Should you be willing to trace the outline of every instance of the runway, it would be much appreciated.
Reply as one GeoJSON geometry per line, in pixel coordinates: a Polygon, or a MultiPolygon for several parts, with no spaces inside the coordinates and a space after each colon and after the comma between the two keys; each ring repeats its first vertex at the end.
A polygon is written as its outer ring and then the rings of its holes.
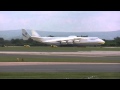
{"type": "MultiPolygon", "coordinates": [[[[84,63],[76,62],[78,63],[72,62],[0,62],[0,72],[120,72],[120,63],[84,63]]],[[[120,56],[120,51],[86,51],[70,52],[18,52],[6,51],[2,51],[1,53],[0,51],[0,56],[7,56],[11,55],[15,56],[16,55],[20,55],[25,56],[23,55],[32,56],[30,57],[35,56],[56,56],[56,57],[58,56],[63,57],[61,56],[77,57],[75,56],[80,57],[98,57],[115,56],[120,56]]]]}
{"type": "Polygon", "coordinates": [[[120,56],[120,51],[85,51],[71,52],[22,52],[18,51],[20,52],[17,52],[13,51],[15,52],[11,51],[2,51],[1,53],[0,51],[0,55],[35,55],[50,56],[73,56],[88,57],[97,57],[112,56],[120,56]]]}
{"type": "Polygon", "coordinates": [[[76,62],[78,63],[70,62],[1,62],[0,65],[0,72],[120,72],[120,63],[82,63],[76,62]]]}

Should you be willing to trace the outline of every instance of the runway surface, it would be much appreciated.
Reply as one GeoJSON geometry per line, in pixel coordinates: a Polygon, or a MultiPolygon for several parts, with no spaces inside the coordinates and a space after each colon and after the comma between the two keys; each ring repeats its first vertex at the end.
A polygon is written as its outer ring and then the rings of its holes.
{"type": "MultiPolygon", "coordinates": [[[[78,63],[70,62],[0,62],[0,72],[120,72],[120,63],[82,63],[76,62],[78,63]]],[[[32,56],[32,55],[36,56],[34,55],[49,56],[73,56],[77,57],[75,56],[84,57],[97,57],[114,56],[120,56],[120,51],[87,51],[71,52],[16,52],[6,51],[2,51],[1,53],[0,51],[0,55],[6,56],[9,55],[28,55],[32,56]]]]}
{"type": "Polygon", "coordinates": [[[82,63],[66,62],[1,62],[0,65],[0,72],[120,72],[120,63],[82,63]]]}
{"type": "Polygon", "coordinates": [[[80,56],[87,57],[97,57],[112,56],[120,56],[120,51],[85,51],[71,52],[15,52],[11,51],[13,52],[9,51],[2,51],[1,53],[0,51],[0,55],[35,55],[50,56],[78,56],[82,57],[80,56]]]}

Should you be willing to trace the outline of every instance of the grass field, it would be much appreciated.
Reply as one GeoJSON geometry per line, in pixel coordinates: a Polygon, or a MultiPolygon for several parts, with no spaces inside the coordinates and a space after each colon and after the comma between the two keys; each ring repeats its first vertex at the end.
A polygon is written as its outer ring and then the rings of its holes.
{"type": "Polygon", "coordinates": [[[30,51],[40,52],[38,51],[42,52],[46,51],[47,52],[52,52],[50,51],[57,52],[71,52],[72,50],[72,52],[76,51],[74,52],[79,51],[120,51],[120,47],[116,48],[112,48],[100,47],[54,47],[46,46],[32,47],[25,47],[21,46],[19,47],[0,47],[0,51],[28,51],[32,52],[30,51]]]}
{"type": "MultiPolygon", "coordinates": [[[[20,62],[23,57],[24,60],[22,61],[27,62],[101,62],[116,63],[120,63],[120,56],[112,57],[79,57],[75,56],[77,57],[61,56],[63,57],[57,56],[43,56],[27,55],[2,55],[1,53],[0,58],[0,62],[17,62],[17,58],[21,59],[19,60],[20,62]]],[[[28,48],[21,46],[19,47],[0,47],[0,51],[27,51],[31,52],[33,51],[37,52],[35,51],[40,52],[38,51],[43,52],[45,51],[50,52],[54,51],[57,52],[61,51],[66,52],[66,51],[68,52],[73,51],[71,52],[76,51],[74,52],[79,51],[120,51],[120,50],[119,46],[118,48],[109,48],[103,47],[105,48],[95,47],[85,47],[87,48],[83,47],[60,47],[54,48],[49,46],[43,47],[45,46],[35,47],[26,47],[28,48]]]]}
{"type": "Polygon", "coordinates": [[[32,73],[34,72],[28,73],[29,72],[24,73],[10,72],[0,72],[0,79],[120,79],[120,72],[113,72],[115,73],[109,72],[94,73],[90,72],[56,72],[42,73],[38,72],[34,73],[36,72],[32,73]]]}
{"type": "MultiPolygon", "coordinates": [[[[34,73],[36,72],[27,73],[29,72],[19,72],[21,73],[13,72],[0,72],[0,79],[120,79],[120,72],[99,72],[101,73],[96,72],[92,73],[94,72],[47,72],[49,73],[38,72],[34,73]]],[[[43,56],[25,55],[6,55],[0,54],[0,62],[86,62],[108,63],[120,63],[120,56],[112,57],[77,57],[61,56],[63,57],[57,56],[43,56]],[[21,59],[18,61],[17,58],[21,59]],[[23,58],[23,61],[22,60],[23,58]]],[[[27,48],[22,46],[20,47],[0,47],[0,51],[25,51],[34,52],[32,51],[39,52],[68,52],[85,51],[120,51],[120,47],[116,48],[96,47],[60,47],[54,48],[49,46],[47,47],[29,47],[27,48]]]]}
{"type": "Polygon", "coordinates": [[[67,57],[63,56],[65,57],[55,56],[5,56],[7,57],[3,56],[0,56],[0,62],[90,62],[103,63],[120,63],[120,57],[67,57]],[[17,58],[19,58],[19,61],[18,60],[17,58]]]}

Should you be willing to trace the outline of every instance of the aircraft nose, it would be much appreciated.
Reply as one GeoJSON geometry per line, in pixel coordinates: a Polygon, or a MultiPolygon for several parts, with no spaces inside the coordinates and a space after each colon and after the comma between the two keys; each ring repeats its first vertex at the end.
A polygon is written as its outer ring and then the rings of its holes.
{"type": "Polygon", "coordinates": [[[100,44],[101,42],[101,44],[105,44],[105,41],[101,40],[100,44]]]}
{"type": "Polygon", "coordinates": [[[105,44],[105,41],[101,40],[100,41],[99,43],[101,44],[105,44]]]}
{"type": "Polygon", "coordinates": [[[105,41],[102,41],[102,44],[105,44],[105,41]]]}

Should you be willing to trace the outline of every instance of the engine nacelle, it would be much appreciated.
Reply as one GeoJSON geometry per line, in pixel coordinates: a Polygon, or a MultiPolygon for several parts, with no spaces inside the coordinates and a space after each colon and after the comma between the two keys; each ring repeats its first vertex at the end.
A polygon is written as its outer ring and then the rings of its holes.
{"type": "Polygon", "coordinates": [[[67,44],[73,44],[73,40],[69,40],[68,39],[67,44]]]}
{"type": "Polygon", "coordinates": [[[79,43],[81,41],[79,40],[74,40],[74,43],[79,43]]]}
{"type": "Polygon", "coordinates": [[[67,42],[65,41],[60,41],[60,44],[67,44],[67,42]]]}

